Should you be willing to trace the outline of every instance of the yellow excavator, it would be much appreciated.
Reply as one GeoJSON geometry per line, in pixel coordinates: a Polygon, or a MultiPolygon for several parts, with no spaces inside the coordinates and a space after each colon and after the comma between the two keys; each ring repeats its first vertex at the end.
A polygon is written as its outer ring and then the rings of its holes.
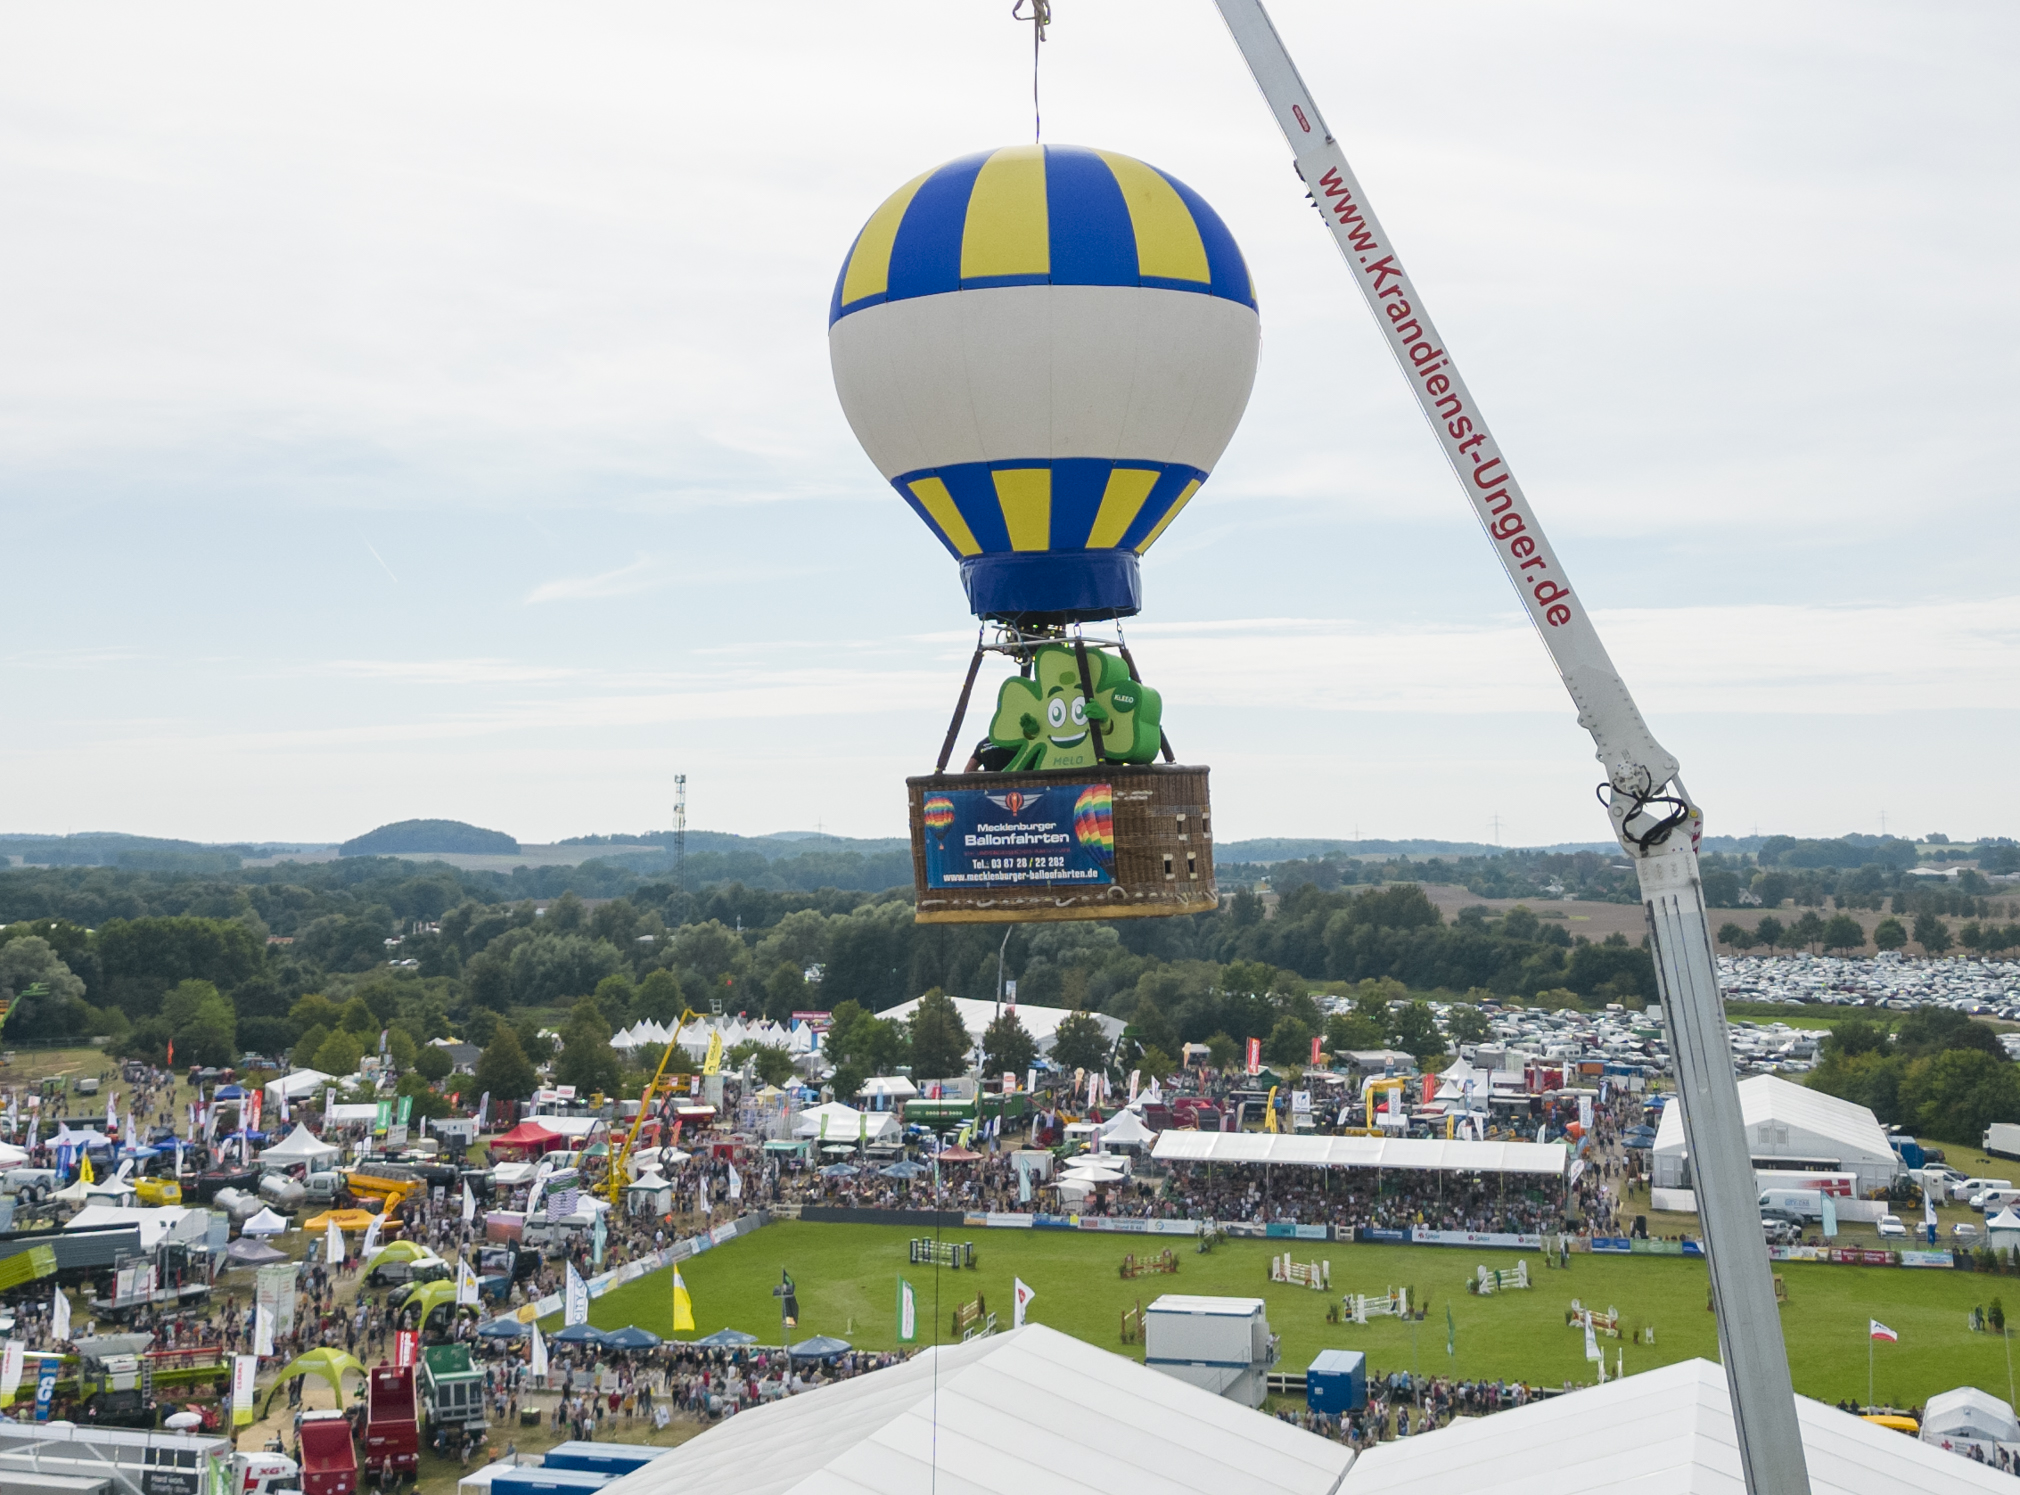
{"type": "MultiPolygon", "coordinates": [[[[608,1174],[604,1182],[608,1200],[615,1207],[627,1180],[626,1163],[651,1112],[654,1100],[663,1094],[662,1085],[679,1037],[690,1020],[702,1020],[704,1015],[685,1007],[651,1079],[641,1092],[638,1111],[620,1146],[613,1148],[609,1158],[608,1174]]],[[[704,1073],[719,1073],[721,1058],[721,1035],[719,1030],[713,1034],[703,1069],[704,1073]]]]}

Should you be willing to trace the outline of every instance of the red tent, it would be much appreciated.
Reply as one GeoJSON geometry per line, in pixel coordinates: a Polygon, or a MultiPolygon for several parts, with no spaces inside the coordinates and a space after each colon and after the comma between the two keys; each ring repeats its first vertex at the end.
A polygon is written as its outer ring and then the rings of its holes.
{"type": "Polygon", "coordinates": [[[492,1149],[505,1148],[544,1152],[566,1144],[567,1140],[562,1134],[548,1130],[534,1121],[529,1120],[521,1123],[510,1131],[490,1140],[488,1146],[492,1149]]]}

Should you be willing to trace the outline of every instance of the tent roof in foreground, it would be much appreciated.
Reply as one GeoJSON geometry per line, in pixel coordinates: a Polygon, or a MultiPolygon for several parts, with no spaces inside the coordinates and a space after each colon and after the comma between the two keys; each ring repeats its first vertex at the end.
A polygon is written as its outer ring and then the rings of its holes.
{"type": "Polygon", "coordinates": [[[823,1495],[1000,1495],[1128,1490],[1134,1495],[1331,1495],[1352,1459],[1352,1450],[1039,1325],[927,1351],[899,1365],[742,1413],[683,1445],[677,1454],[611,1482],[603,1495],[709,1495],[728,1487],[747,1495],[819,1492],[823,1495]]]}
{"type": "MultiPolygon", "coordinates": [[[[1735,1432],[1723,1369],[1704,1360],[1690,1360],[1370,1450],[1356,1462],[1339,1495],[1377,1495],[1386,1491],[1493,1489],[1497,1495],[1578,1495],[1631,1489],[1641,1495],[1744,1495],[1735,1432]]],[[[1812,1495],[1966,1495],[1975,1491],[2011,1491],[2012,1477],[1805,1397],[1796,1398],[1812,1495]]]]}

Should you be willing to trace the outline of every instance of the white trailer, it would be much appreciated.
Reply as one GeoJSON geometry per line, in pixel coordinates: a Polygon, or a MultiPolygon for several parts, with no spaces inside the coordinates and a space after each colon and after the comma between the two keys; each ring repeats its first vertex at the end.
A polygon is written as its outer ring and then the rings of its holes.
{"type": "Polygon", "coordinates": [[[1144,1312],[1145,1364],[1155,1370],[1254,1408],[1261,1406],[1266,1396],[1268,1374],[1278,1358],[1278,1338],[1271,1333],[1263,1299],[1168,1294],[1155,1299],[1144,1312]]]}
{"type": "Polygon", "coordinates": [[[2008,1123],[1991,1123],[1983,1133],[1981,1150],[1991,1155],[2011,1159],[2020,1159],[2020,1124],[2008,1123]]]}

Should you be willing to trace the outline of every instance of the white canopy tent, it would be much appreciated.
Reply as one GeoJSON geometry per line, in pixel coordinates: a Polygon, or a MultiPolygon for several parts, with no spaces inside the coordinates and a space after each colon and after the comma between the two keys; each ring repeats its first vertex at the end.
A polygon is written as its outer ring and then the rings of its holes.
{"type": "Polygon", "coordinates": [[[1148,1146],[1154,1142],[1158,1134],[1147,1126],[1135,1112],[1126,1110],[1103,1124],[1100,1129],[1101,1145],[1105,1147],[1125,1147],[1148,1146]]]}
{"type": "Polygon", "coordinates": [[[1994,1251],[2004,1251],[2020,1248],[2020,1215],[2009,1205],[1986,1219],[1986,1233],[1987,1243],[1994,1251]]]}
{"type": "Polygon", "coordinates": [[[1375,1168],[1403,1171],[1469,1172],[1561,1176],[1567,1166],[1568,1150],[1563,1144],[1440,1140],[1357,1136],[1319,1136],[1167,1130],[1159,1135],[1151,1156],[1160,1161],[1200,1161],[1224,1163],[1261,1163],[1289,1166],[1375,1168]]]}
{"type": "Polygon", "coordinates": [[[901,1076],[880,1076],[869,1078],[857,1093],[860,1098],[886,1098],[894,1100],[906,1100],[916,1098],[920,1093],[916,1085],[908,1078],[901,1076]]]}
{"type": "Polygon", "coordinates": [[[292,1132],[283,1140],[263,1150],[259,1155],[258,1162],[262,1167],[274,1169],[301,1166],[313,1169],[338,1157],[341,1149],[314,1136],[305,1125],[297,1123],[292,1132]]]}
{"type": "Polygon", "coordinates": [[[269,1207],[264,1207],[240,1227],[241,1235],[268,1236],[284,1233],[290,1228],[288,1221],[269,1207]]]}
{"type": "Polygon", "coordinates": [[[900,1132],[899,1122],[893,1113],[860,1111],[841,1102],[830,1102],[801,1112],[794,1125],[793,1136],[804,1139],[821,1138],[833,1143],[873,1142],[888,1138],[896,1139],[900,1132]]]}
{"type": "MultiPolygon", "coordinates": [[[[1688,1360],[1368,1450],[1358,1459],[1341,1486],[1340,1495],[1414,1495],[1427,1490],[1493,1490],[1496,1495],[1539,1495],[1628,1490],[1640,1495],[1696,1495],[1743,1490],[1730,1398],[1722,1368],[1702,1360],[1688,1360]]],[[[1797,1406],[1812,1495],[1958,1495],[2011,1490],[2012,1476],[1963,1459],[1800,1395],[1797,1406]]]]}
{"type": "Polygon", "coordinates": [[[1959,1445],[1976,1445],[1994,1453],[1990,1446],[1999,1443],[2020,1443],[2020,1421],[2005,1401],[1976,1387],[1966,1386],[1930,1397],[1925,1404],[1920,1436],[1924,1442],[1955,1452],[1959,1445]]]}
{"type": "Polygon", "coordinates": [[[292,1102],[297,1098],[317,1092],[321,1087],[331,1082],[333,1077],[325,1073],[311,1069],[301,1069],[269,1082],[263,1088],[268,1102],[277,1107],[284,1094],[292,1102]]]}
{"type": "Polygon", "coordinates": [[[904,1363],[741,1413],[682,1445],[679,1451],[606,1484],[602,1495],[785,1495],[789,1492],[855,1492],[859,1495],[994,1495],[1007,1491],[1064,1495],[1332,1495],[1354,1457],[1348,1448],[1037,1324],[1010,1332],[923,1351],[904,1363]]]}
{"type": "MultiPolygon", "coordinates": [[[[1050,1055],[1059,1025],[1074,1013],[1075,1009],[1017,1004],[1013,1012],[1033,1040],[1039,1055],[1050,1055]]],[[[1012,1007],[981,999],[951,998],[971,1039],[978,1040],[998,1014],[1012,1012],[1012,1007]]],[[[1121,1020],[1098,1013],[1085,1013],[1099,1025],[1110,1045],[1120,1037],[1125,1026],[1121,1020]]],[[[906,1021],[914,1015],[920,999],[915,999],[876,1014],[880,1019],[906,1021]]]]}

